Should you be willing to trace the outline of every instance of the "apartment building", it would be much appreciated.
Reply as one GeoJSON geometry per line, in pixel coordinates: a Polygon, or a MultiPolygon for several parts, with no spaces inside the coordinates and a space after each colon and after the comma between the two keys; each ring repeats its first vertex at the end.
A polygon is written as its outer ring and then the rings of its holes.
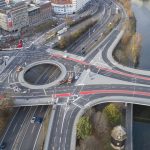
{"type": "Polygon", "coordinates": [[[0,0],[0,8],[7,6],[6,5],[6,4],[5,0],[0,0]]]}
{"type": "MultiPolygon", "coordinates": [[[[11,32],[15,31],[19,31],[24,27],[26,27],[29,23],[27,10],[27,6],[24,1],[23,3],[22,1],[17,3],[16,3],[12,1],[8,4],[7,4],[3,1],[4,3],[0,3],[0,4],[4,6],[0,7],[0,28],[2,28],[4,30],[11,32]]],[[[2,2],[2,0],[0,1],[2,2]]]]}
{"type": "Polygon", "coordinates": [[[89,0],[52,0],[52,3],[51,1],[53,11],[57,14],[71,14],[83,8],[87,2],[91,1],[89,0]]]}
{"type": "Polygon", "coordinates": [[[37,1],[33,4],[28,5],[28,12],[29,22],[29,26],[33,26],[41,24],[41,23],[46,22],[49,18],[50,20],[52,16],[51,11],[51,2],[49,1],[38,1],[37,3],[37,1]]]}
{"type": "Polygon", "coordinates": [[[34,0],[30,1],[14,0],[8,1],[8,3],[6,3],[6,0],[0,0],[0,28],[5,31],[12,32],[20,31],[24,28],[28,28],[30,26],[35,26],[47,21],[52,18],[51,7],[51,2],[48,0],[34,0]]]}

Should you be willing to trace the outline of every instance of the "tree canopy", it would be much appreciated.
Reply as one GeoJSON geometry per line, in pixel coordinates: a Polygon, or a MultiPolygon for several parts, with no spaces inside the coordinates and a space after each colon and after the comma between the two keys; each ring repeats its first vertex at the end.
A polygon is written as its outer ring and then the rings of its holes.
{"type": "Polygon", "coordinates": [[[92,131],[92,127],[89,117],[84,116],[80,118],[78,123],[77,126],[77,137],[80,139],[84,139],[88,136],[91,135],[92,131]]]}
{"type": "Polygon", "coordinates": [[[0,97],[0,110],[5,109],[8,107],[12,107],[13,105],[13,98],[12,98],[10,93],[3,93],[0,97]]]}
{"type": "Polygon", "coordinates": [[[121,113],[119,109],[116,105],[112,104],[110,104],[106,106],[104,110],[104,111],[107,116],[109,122],[112,127],[117,125],[121,123],[121,117],[122,117],[121,113]]]}

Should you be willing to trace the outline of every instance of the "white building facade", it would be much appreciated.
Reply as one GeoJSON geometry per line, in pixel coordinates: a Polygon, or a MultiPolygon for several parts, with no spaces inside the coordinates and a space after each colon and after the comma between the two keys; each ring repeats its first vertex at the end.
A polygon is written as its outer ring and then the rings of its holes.
{"type": "Polygon", "coordinates": [[[52,0],[52,3],[51,3],[53,11],[55,12],[53,13],[60,14],[72,14],[78,11],[84,7],[86,3],[87,3],[91,0],[52,0]]]}

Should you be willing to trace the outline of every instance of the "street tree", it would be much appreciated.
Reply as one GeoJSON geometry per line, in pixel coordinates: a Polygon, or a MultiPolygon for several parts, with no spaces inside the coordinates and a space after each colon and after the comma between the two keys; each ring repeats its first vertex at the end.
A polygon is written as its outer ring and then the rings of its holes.
{"type": "Polygon", "coordinates": [[[113,127],[120,124],[121,122],[122,115],[120,110],[117,106],[113,104],[110,104],[106,106],[104,110],[104,112],[106,115],[111,126],[112,127],[113,127]]]}
{"type": "Polygon", "coordinates": [[[91,135],[92,131],[92,127],[89,117],[84,116],[80,118],[78,123],[77,126],[77,135],[78,139],[84,139],[89,136],[91,135]]]}

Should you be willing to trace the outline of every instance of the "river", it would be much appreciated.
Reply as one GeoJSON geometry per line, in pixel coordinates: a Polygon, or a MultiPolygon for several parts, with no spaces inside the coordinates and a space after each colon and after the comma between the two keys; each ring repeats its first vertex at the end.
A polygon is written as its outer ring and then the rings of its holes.
{"type": "Polygon", "coordinates": [[[140,1],[136,0],[134,0],[132,7],[137,21],[136,23],[137,27],[136,28],[137,32],[139,32],[142,36],[142,48],[140,53],[139,64],[139,68],[141,69],[150,70],[150,65],[149,61],[150,53],[150,2],[140,3],[140,1]]]}
{"type": "MultiPolygon", "coordinates": [[[[139,69],[150,70],[150,61],[149,63],[150,57],[150,2],[144,2],[144,3],[138,0],[133,0],[132,3],[132,7],[137,21],[136,26],[137,33],[138,31],[142,36],[142,48],[140,54],[139,61],[139,65],[138,67],[139,69]]],[[[133,119],[134,117],[133,126],[133,150],[150,150],[150,141],[149,143],[150,135],[150,107],[134,105],[134,114],[133,119]],[[137,117],[138,115],[138,119],[137,117]]]]}

